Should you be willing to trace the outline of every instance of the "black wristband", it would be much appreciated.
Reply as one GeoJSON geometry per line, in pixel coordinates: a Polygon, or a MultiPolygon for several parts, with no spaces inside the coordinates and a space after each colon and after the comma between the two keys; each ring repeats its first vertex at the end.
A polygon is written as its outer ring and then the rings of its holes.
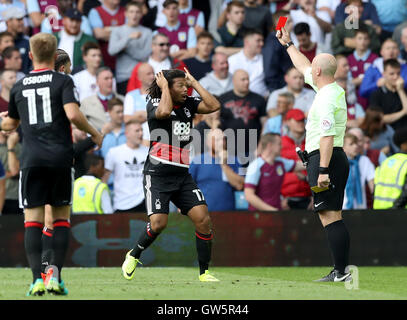
{"type": "Polygon", "coordinates": [[[329,174],[329,170],[328,167],[319,167],[319,173],[322,174],[329,174]]]}
{"type": "Polygon", "coordinates": [[[292,41],[288,42],[286,45],[285,43],[285,48],[287,49],[292,45],[294,45],[292,41]]]}
{"type": "Polygon", "coordinates": [[[13,149],[9,149],[6,151],[11,152],[15,152],[15,151],[14,147],[13,149]]]}

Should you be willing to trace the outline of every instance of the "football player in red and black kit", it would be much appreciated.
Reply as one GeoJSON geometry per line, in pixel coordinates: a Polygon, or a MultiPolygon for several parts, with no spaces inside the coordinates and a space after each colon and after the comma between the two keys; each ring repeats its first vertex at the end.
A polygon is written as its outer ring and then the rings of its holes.
{"type": "Polygon", "coordinates": [[[25,230],[24,241],[26,254],[33,276],[33,281],[27,294],[31,296],[42,295],[47,291],[54,294],[64,294],[66,288],[61,278],[61,272],[68,247],[70,232],[70,225],[69,221],[73,180],[73,145],[71,131],[71,122],[78,128],[90,134],[93,141],[100,147],[104,137],[89,124],[86,118],[79,109],[79,104],[73,81],[69,76],[54,71],[55,59],[55,54],[57,47],[57,39],[51,34],[39,33],[30,38],[30,49],[29,56],[33,60],[34,70],[15,84],[10,93],[8,116],[4,113],[0,114],[2,119],[1,130],[10,131],[14,130],[20,125],[24,136],[21,159],[20,192],[20,206],[24,207],[25,230]],[[54,275],[45,287],[41,274],[41,258],[42,248],[41,241],[42,229],[44,224],[45,208],[47,204],[51,205],[53,220],[53,255],[51,263],[57,267],[59,273],[54,275]]]}
{"type": "Polygon", "coordinates": [[[144,188],[147,213],[150,220],[147,224],[134,248],[127,253],[126,258],[122,266],[123,276],[130,281],[134,276],[134,272],[142,252],[150,246],[167,225],[170,200],[180,209],[182,214],[187,215],[195,225],[196,244],[200,271],[199,281],[218,281],[208,270],[211,254],[212,231],[210,218],[204,196],[189,173],[189,149],[188,145],[191,141],[191,133],[194,115],[211,113],[217,111],[220,107],[218,100],[200,85],[198,81],[185,68],[185,72],[173,69],[174,70],[164,70],[158,73],[149,90],[149,101],[147,105],[147,116],[150,133],[150,147],[149,154],[144,167],[144,188]],[[189,97],[187,92],[190,85],[201,97],[189,97]]]}

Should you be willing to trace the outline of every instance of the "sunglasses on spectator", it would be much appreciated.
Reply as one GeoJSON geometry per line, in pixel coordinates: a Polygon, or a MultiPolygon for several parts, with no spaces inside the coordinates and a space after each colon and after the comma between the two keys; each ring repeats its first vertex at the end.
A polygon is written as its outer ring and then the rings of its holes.
{"type": "Polygon", "coordinates": [[[157,45],[161,47],[167,46],[167,47],[171,45],[168,43],[158,43],[157,45]]]}

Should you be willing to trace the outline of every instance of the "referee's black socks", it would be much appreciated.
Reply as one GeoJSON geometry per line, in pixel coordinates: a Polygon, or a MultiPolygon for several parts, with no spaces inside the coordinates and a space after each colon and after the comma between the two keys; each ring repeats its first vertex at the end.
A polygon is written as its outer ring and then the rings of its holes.
{"type": "Polygon", "coordinates": [[[137,244],[130,253],[130,255],[137,259],[139,259],[142,252],[146,249],[153,243],[160,233],[156,232],[151,229],[151,225],[152,224],[148,223],[147,224],[139,238],[137,244]]]}
{"type": "Polygon", "coordinates": [[[200,275],[201,274],[205,273],[206,270],[208,270],[210,259],[211,261],[211,253],[213,234],[202,234],[196,231],[195,233],[196,235],[196,246],[198,255],[198,259],[200,271],[200,275]]]}
{"type": "Polygon", "coordinates": [[[37,279],[41,279],[41,256],[42,248],[41,239],[43,224],[38,222],[33,221],[29,221],[24,223],[25,231],[24,239],[24,243],[27,259],[33,275],[33,284],[37,279]]]}
{"type": "Polygon", "coordinates": [[[326,233],[333,258],[334,262],[334,268],[344,275],[345,269],[348,264],[349,259],[349,255],[350,239],[348,231],[343,221],[344,220],[339,220],[325,226],[326,233]]]}

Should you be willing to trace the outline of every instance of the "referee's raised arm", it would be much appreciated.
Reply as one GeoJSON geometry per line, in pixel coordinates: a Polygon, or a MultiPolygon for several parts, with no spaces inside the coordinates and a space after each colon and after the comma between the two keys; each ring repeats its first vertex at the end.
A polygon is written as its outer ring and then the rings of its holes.
{"type": "Polygon", "coordinates": [[[303,74],[305,74],[305,70],[312,65],[311,64],[311,63],[305,55],[304,55],[294,46],[289,34],[284,28],[281,29],[276,32],[276,36],[280,43],[287,49],[287,53],[288,53],[296,69],[300,71],[303,74]]]}

